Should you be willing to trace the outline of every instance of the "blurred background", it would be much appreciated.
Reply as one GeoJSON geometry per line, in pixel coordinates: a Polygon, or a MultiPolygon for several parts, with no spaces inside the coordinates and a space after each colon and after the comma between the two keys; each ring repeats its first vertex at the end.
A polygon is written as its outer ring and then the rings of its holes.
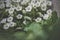
{"type": "Polygon", "coordinates": [[[60,16],[60,0],[52,0],[53,6],[54,6],[54,10],[56,10],[59,18],[60,16]]]}

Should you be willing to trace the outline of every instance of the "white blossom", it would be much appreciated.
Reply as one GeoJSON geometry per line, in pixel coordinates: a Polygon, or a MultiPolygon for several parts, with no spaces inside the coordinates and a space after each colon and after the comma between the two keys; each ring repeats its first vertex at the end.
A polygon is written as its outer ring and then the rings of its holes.
{"type": "Polygon", "coordinates": [[[38,7],[40,6],[40,2],[38,2],[35,4],[37,8],[38,7]]]}
{"type": "Polygon", "coordinates": [[[46,11],[47,9],[47,8],[46,4],[41,4],[41,9],[42,11],[46,11]]]}
{"type": "Polygon", "coordinates": [[[37,22],[41,22],[42,19],[39,17],[34,20],[37,22]]]}
{"type": "Polygon", "coordinates": [[[12,27],[16,26],[16,23],[15,22],[11,22],[10,21],[9,26],[12,27]]]}
{"type": "Polygon", "coordinates": [[[29,6],[25,8],[26,12],[30,12],[32,10],[32,6],[29,6]]]}
{"type": "Polygon", "coordinates": [[[48,20],[49,16],[48,14],[44,14],[43,18],[44,20],[48,20]]]}
{"type": "Polygon", "coordinates": [[[6,7],[10,7],[12,5],[10,3],[6,3],[6,7]]]}
{"type": "Polygon", "coordinates": [[[34,8],[39,7],[40,6],[40,2],[37,0],[31,0],[31,3],[28,4],[30,5],[34,8]]]}
{"type": "Polygon", "coordinates": [[[13,17],[8,17],[7,20],[7,22],[12,22],[13,21],[13,17]]]}
{"type": "Polygon", "coordinates": [[[47,1],[47,5],[50,6],[52,6],[52,2],[51,1],[47,1]]]}
{"type": "Polygon", "coordinates": [[[32,5],[33,4],[36,4],[38,0],[31,0],[32,5]]]}
{"type": "Polygon", "coordinates": [[[22,6],[19,6],[19,5],[15,8],[16,10],[17,11],[21,11],[22,10],[22,6]]]}
{"type": "Polygon", "coordinates": [[[19,13],[16,17],[18,18],[16,19],[21,19],[23,16],[20,14],[19,13]]]}
{"type": "Polygon", "coordinates": [[[47,14],[51,15],[52,14],[52,10],[50,9],[48,9],[47,12],[47,14]]]}
{"type": "Polygon", "coordinates": [[[10,8],[9,10],[8,8],[8,13],[11,14],[14,12],[14,8],[10,8]]]}
{"type": "Polygon", "coordinates": [[[7,0],[5,1],[6,3],[6,7],[10,7],[11,5],[11,0],[7,0]]]}
{"type": "Polygon", "coordinates": [[[5,18],[3,19],[2,19],[0,23],[6,23],[6,18],[5,18]]]}
{"type": "Polygon", "coordinates": [[[9,24],[7,22],[5,25],[4,23],[3,29],[7,30],[8,28],[9,30],[9,24]]]}

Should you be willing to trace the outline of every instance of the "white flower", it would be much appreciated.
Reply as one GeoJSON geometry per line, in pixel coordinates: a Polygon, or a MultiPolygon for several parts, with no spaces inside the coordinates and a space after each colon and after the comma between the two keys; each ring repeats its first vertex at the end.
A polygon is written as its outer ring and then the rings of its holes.
{"type": "Polygon", "coordinates": [[[47,8],[46,4],[42,4],[41,6],[41,10],[44,11],[48,10],[47,9],[47,8]]]}
{"type": "Polygon", "coordinates": [[[50,6],[52,6],[52,2],[51,1],[47,1],[47,5],[50,6]]]}
{"type": "Polygon", "coordinates": [[[47,9],[47,14],[51,15],[52,14],[52,10],[50,8],[48,11],[47,9]]]}
{"type": "Polygon", "coordinates": [[[10,8],[9,10],[8,8],[8,13],[11,14],[14,12],[14,8],[10,8]]]}
{"type": "Polygon", "coordinates": [[[21,13],[20,15],[19,13],[16,17],[18,18],[16,19],[21,19],[22,17],[21,13]]]}
{"type": "Polygon", "coordinates": [[[7,0],[5,1],[6,3],[6,7],[10,7],[11,5],[11,0],[7,0]]]}
{"type": "Polygon", "coordinates": [[[37,0],[31,0],[32,5],[33,4],[35,4],[39,1],[37,0]]]}
{"type": "Polygon", "coordinates": [[[31,3],[28,4],[30,5],[34,8],[39,7],[40,6],[40,2],[37,0],[32,0],[31,3]]]}
{"type": "Polygon", "coordinates": [[[25,19],[23,22],[24,26],[25,25],[27,24],[25,19]]]}
{"type": "Polygon", "coordinates": [[[41,9],[42,11],[46,11],[47,7],[46,6],[42,6],[41,9]]]}
{"type": "Polygon", "coordinates": [[[41,22],[42,19],[39,17],[34,20],[37,22],[41,22]]]}
{"type": "Polygon", "coordinates": [[[6,3],[6,7],[10,7],[12,5],[10,3],[6,3]]]}
{"type": "Polygon", "coordinates": [[[25,19],[31,20],[31,18],[27,16],[24,16],[24,20],[25,19]]]}
{"type": "Polygon", "coordinates": [[[8,17],[7,20],[8,22],[12,22],[13,21],[13,17],[8,17]]]}
{"type": "Polygon", "coordinates": [[[4,23],[3,29],[7,30],[8,28],[9,30],[9,24],[7,22],[5,25],[4,23]]]}
{"type": "Polygon", "coordinates": [[[38,2],[35,4],[37,8],[38,7],[40,6],[40,2],[38,2]]]}
{"type": "Polygon", "coordinates": [[[2,19],[0,23],[6,23],[6,18],[5,18],[3,19],[2,19]]]}
{"type": "Polygon", "coordinates": [[[26,12],[30,12],[32,10],[32,6],[29,6],[25,8],[26,12]]]}
{"type": "Polygon", "coordinates": [[[21,11],[22,10],[22,6],[19,6],[19,5],[15,8],[17,11],[21,11]]]}
{"type": "Polygon", "coordinates": [[[11,22],[10,21],[9,26],[12,27],[16,26],[16,23],[15,22],[11,22]]]}
{"type": "Polygon", "coordinates": [[[43,19],[47,20],[49,17],[49,15],[48,14],[44,14],[43,19]]]}
{"type": "Polygon", "coordinates": [[[12,7],[14,11],[16,7],[15,6],[11,4],[10,7],[11,9],[12,7]]]}

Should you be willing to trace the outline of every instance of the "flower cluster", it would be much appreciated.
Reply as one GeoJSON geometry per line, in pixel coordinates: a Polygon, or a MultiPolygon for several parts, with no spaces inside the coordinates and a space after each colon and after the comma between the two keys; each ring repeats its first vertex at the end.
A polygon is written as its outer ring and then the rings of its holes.
{"type": "MultiPolygon", "coordinates": [[[[3,25],[3,29],[7,30],[7,29],[13,28],[13,29],[15,28],[16,29],[19,27],[20,29],[23,28],[23,26],[28,25],[28,24],[33,22],[41,23],[41,21],[44,21],[50,19],[52,15],[52,12],[53,10],[52,10],[52,2],[48,0],[10,0],[10,1],[7,0],[7,1],[5,1],[6,2],[6,6],[5,6],[6,8],[5,9],[6,14],[5,13],[3,19],[0,19],[0,25],[3,25]],[[7,1],[8,1],[8,2],[7,1]]],[[[1,14],[2,14],[2,13],[1,14]]]]}

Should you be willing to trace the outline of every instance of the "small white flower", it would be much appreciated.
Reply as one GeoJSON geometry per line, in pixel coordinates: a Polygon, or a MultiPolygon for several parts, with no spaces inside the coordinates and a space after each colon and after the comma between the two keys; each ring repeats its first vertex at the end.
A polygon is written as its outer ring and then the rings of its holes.
{"type": "Polygon", "coordinates": [[[9,30],[9,24],[7,22],[5,25],[4,23],[3,29],[7,30],[8,28],[9,30]]]}
{"type": "Polygon", "coordinates": [[[11,5],[11,1],[10,0],[6,0],[6,7],[10,7],[11,5]]]}
{"type": "Polygon", "coordinates": [[[3,19],[2,19],[0,23],[6,23],[6,18],[5,18],[3,19]]]}
{"type": "Polygon", "coordinates": [[[15,22],[11,22],[10,21],[9,26],[12,27],[16,26],[16,23],[15,22]]]}
{"type": "Polygon", "coordinates": [[[20,15],[19,13],[16,17],[18,18],[16,19],[21,19],[22,17],[21,13],[20,15]]]}
{"type": "Polygon", "coordinates": [[[13,8],[13,11],[16,7],[15,6],[11,4],[10,7],[11,8],[13,8]]]}
{"type": "Polygon", "coordinates": [[[47,9],[47,8],[46,4],[42,4],[41,6],[41,10],[44,11],[48,10],[47,9]]]}
{"type": "Polygon", "coordinates": [[[47,9],[47,14],[51,15],[52,14],[52,10],[50,8],[48,11],[47,9]]]}
{"type": "Polygon", "coordinates": [[[49,15],[48,14],[44,14],[43,19],[47,20],[49,17],[49,15]]]}
{"type": "Polygon", "coordinates": [[[39,7],[40,6],[40,2],[37,2],[36,5],[36,7],[39,7]]]}
{"type": "Polygon", "coordinates": [[[40,2],[37,0],[32,0],[31,3],[28,4],[30,5],[34,8],[39,7],[40,6],[40,2]]]}
{"type": "Polygon", "coordinates": [[[10,4],[6,4],[6,7],[10,7],[12,5],[10,4]]]}
{"type": "Polygon", "coordinates": [[[46,6],[42,6],[41,9],[42,11],[46,11],[47,7],[46,6]]]}
{"type": "Polygon", "coordinates": [[[27,16],[24,16],[24,20],[25,19],[31,20],[31,18],[27,16]]]}
{"type": "Polygon", "coordinates": [[[25,25],[27,24],[25,19],[23,22],[24,26],[25,25]]]}
{"type": "Polygon", "coordinates": [[[14,8],[10,8],[9,10],[8,8],[8,13],[11,14],[14,12],[14,8]]]}
{"type": "Polygon", "coordinates": [[[8,17],[7,20],[8,22],[12,22],[13,21],[13,17],[8,17]]]}
{"type": "Polygon", "coordinates": [[[35,4],[39,1],[37,0],[31,0],[32,5],[33,4],[35,4]]]}
{"type": "Polygon", "coordinates": [[[34,20],[37,22],[41,22],[42,19],[39,17],[36,19],[34,20]]]}
{"type": "Polygon", "coordinates": [[[35,5],[36,4],[30,3],[28,3],[29,6],[34,7],[35,5]]]}
{"type": "Polygon", "coordinates": [[[51,1],[47,1],[47,5],[50,6],[52,6],[52,2],[51,1]]]}
{"type": "Polygon", "coordinates": [[[26,12],[30,12],[32,10],[32,6],[29,6],[25,8],[26,12]]]}
{"type": "Polygon", "coordinates": [[[21,11],[22,10],[22,6],[19,6],[19,5],[15,8],[17,11],[21,11]]]}

